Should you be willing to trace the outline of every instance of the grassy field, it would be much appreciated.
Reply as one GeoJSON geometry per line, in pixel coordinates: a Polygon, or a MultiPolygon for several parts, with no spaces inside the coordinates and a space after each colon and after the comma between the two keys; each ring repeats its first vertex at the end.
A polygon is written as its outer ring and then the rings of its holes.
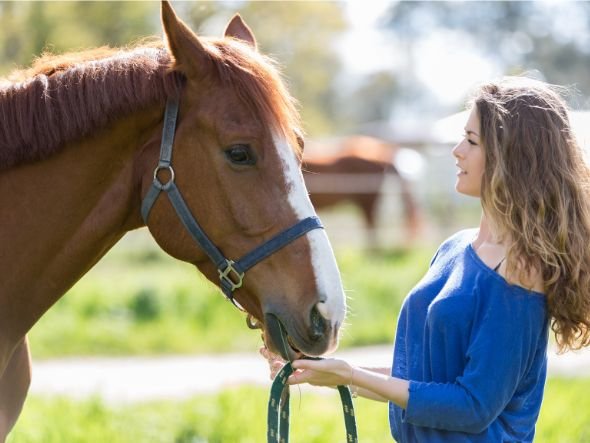
{"type": "MultiPolygon", "coordinates": [[[[176,353],[220,352],[257,349],[260,344],[260,333],[245,328],[245,316],[232,307],[212,284],[208,282],[191,266],[167,257],[145,236],[138,235],[123,240],[123,244],[110,253],[47,312],[30,333],[31,348],[35,358],[42,358],[73,355],[130,355],[176,353]]],[[[346,346],[392,342],[397,312],[406,293],[421,276],[428,264],[434,248],[419,248],[407,253],[402,251],[369,255],[350,250],[339,251],[338,259],[350,304],[349,326],[344,330],[342,345],[346,346]]]]}
{"type": "MultiPolygon", "coordinates": [[[[262,388],[241,388],[222,392],[218,395],[203,396],[180,402],[161,402],[113,407],[106,405],[97,399],[82,401],[59,399],[29,398],[23,414],[7,443],[93,443],[98,442],[121,443],[250,443],[266,441],[266,406],[269,392],[262,388]]],[[[546,395],[537,429],[536,443],[590,443],[590,396],[590,379],[549,379],[546,395]]],[[[295,442],[320,443],[344,441],[344,424],[337,394],[325,389],[299,395],[293,388],[291,404],[291,440],[295,442]]],[[[390,440],[386,405],[358,398],[355,403],[360,442],[366,443],[382,443],[390,440]]]]}
{"type": "MultiPolygon", "coordinates": [[[[34,358],[74,355],[127,355],[240,351],[256,350],[260,344],[259,333],[245,328],[245,317],[225,301],[218,291],[191,267],[166,257],[144,234],[129,236],[59,301],[32,330],[30,337],[34,358]]],[[[186,443],[223,442],[259,442],[265,440],[267,389],[242,388],[179,402],[168,401],[131,405],[107,405],[96,399],[77,401],[61,398],[30,397],[17,427],[9,439],[9,443],[165,442],[186,443]]],[[[337,250],[337,256],[349,302],[350,314],[342,338],[342,347],[392,342],[397,314],[407,291],[422,277],[435,248],[426,246],[410,250],[367,255],[356,250],[337,250]]],[[[590,379],[550,379],[548,385],[535,441],[545,443],[590,443],[590,399],[585,393],[590,392],[590,379]]],[[[319,443],[342,441],[344,429],[338,398],[333,394],[299,394],[294,389],[292,403],[292,440],[319,443]]],[[[386,406],[360,399],[356,402],[360,437],[363,443],[390,441],[386,406]]]]}

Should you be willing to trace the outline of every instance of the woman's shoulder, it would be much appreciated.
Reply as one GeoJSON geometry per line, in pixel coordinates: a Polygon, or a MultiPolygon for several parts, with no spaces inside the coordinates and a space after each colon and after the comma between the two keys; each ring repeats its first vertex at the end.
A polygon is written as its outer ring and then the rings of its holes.
{"type": "MultiPolygon", "coordinates": [[[[477,255],[474,249],[470,249],[471,254],[466,254],[477,256],[479,264],[483,264],[482,268],[489,272],[493,277],[498,277],[514,289],[520,290],[524,289],[526,292],[540,294],[544,294],[544,283],[542,275],[538,268],[532,267],[524,272],[521,266],[511,267],[507,260],[503,259],[493,258],[489,263],[477,255]]],[[[451,249],[464,251],[470,248],[478,232],[477,228],[460,230],[451,236],[443,242],[440,249],[451,249]]]]}
{"type": "Polygon", "coordinates": [[[457,232],[452,235],[446,239],[444,243],[451,243],[458,244],[458,243],[466,245],[470,244],[476,236],[479,228],[467,228],[469,229],[464,229],[457,232]]]}
{"type": "Polygon", "coordinates": [[[452,235],[442,242],[431,261],[430,266],[438,260],[444,259],[445,260],[462,252],[467,248],[473,239],[477,232],[477,229],[468,229],[462,230],[452,235]]]}
{"type": "Polygon", "coordinates": [[[532,268],[528,270],[523,270],[519,265],[514,269],[510,269],[506,266],[502,266],[504,268],[499,270],[501,274],[509,284],[522,288],[535,293],[544,293],[545,289],[542,274],[537,268],[532,268]]]}

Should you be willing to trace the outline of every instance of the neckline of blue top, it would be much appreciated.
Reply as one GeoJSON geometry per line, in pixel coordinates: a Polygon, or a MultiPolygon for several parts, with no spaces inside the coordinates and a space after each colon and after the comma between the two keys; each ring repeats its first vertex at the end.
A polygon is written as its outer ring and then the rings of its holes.
{"type": "Polygon", "coordinates": [[[510,283],[504,277],[484,263],[482,259],[478,256],[470,240],[467,246],[467,250],[469,254],[477,265],[488,273],[492,275],[493,278],[497,279],[510,289],[520,291],[529,294],[539,296],[545,298],[545,294],[534,290],[530,290],[522,286],[510,283]]]}

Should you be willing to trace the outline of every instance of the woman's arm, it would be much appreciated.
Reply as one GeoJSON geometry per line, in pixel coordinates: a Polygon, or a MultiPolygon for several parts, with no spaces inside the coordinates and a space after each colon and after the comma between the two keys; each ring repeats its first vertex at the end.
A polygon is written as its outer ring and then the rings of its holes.
{"type": "Polygon", "coordinates": [[[404,409],[407,404],[409,395],[408,390],[409,385],[407,381],[389,376],[389,368],[368,368],[354,367],[342,360],[334,359],[327,359],[323,360],[298,360],[293,362],[293,366],[297,371],[289,377],[289,384],[295,384],[306,383],[323,386],[350,385],[358,388],[358,394],[364,397],[380,401],[391,401],[404,409]]]}
{"type": "MultiPolygon", "coordinates": [[[[366,398],[377,401],[386,402],[388,401],[388,399],[368,389],[358,386],[358,384],[350,384],[350,388],[352,393],[354,397],[358,396],[366,398]]],[[[379,374],[386,375],[388,376],[391,372],[391,367],[377,367],[373,368],[363,367],[358,368],[361,369],[379,374]]],[[[356,373],[356,366],[354,370],[356,373]]]]}

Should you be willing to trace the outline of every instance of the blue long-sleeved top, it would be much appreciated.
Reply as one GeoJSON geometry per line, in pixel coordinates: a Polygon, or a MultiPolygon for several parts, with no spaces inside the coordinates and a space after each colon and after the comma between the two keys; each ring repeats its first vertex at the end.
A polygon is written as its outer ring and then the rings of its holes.
{"type": "Polygon", "coordinates": [[[542,399],[547,367],[548,317],[544,295],[509,283],[501,276],[482,262],[471,245],[477,230],[464,230],[445,241],[438,250],[427,273],[406,298],[399,316],[391,376],[409,380],[409,399],[405,411],[390,402],[390,426],[394,439],[400,442],[453,442],[532,442],[542,399]]]}

